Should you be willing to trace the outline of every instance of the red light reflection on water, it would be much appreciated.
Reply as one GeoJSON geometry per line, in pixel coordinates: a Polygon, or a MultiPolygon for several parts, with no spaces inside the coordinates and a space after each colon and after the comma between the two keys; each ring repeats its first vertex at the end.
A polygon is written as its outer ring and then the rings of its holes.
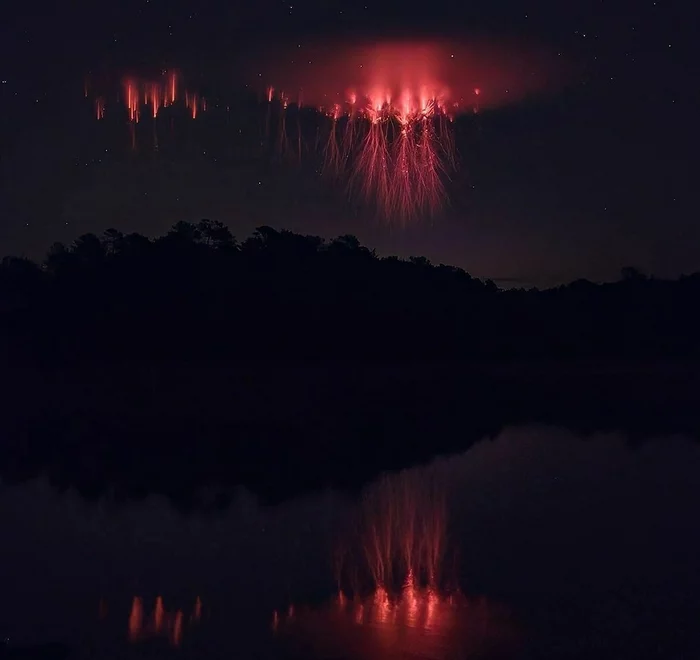
{"type": "Polygon", "coordinates": [[[386,476],[365,490],[355,516],[348,526],[348,533],[338,538],[334,564],[338,589],[354,595],[372,593],[383,602],[385,594],[402,590],[414,591],[422,587],[438,590],[446,586],[447,575],[443,563],[450,550],[447,546],[447,523],[446,494],[442,488],[439,475],[417,475],[408,471],[396,475],[386,476]]]}
{"type": "Polygon", "coordinates": [[[444,596],[433,589],[408,586],[395,598],[381,588],[367,598],[350,600],[341,592],[332,604],[317,610],[298,612],[293,619],[278,619],[274,630],[292,644],[298,640],[312,647],[314,655],[331,657],[342,651],[343,657],[382,659],[407,656],[433,658],[462,657],[488,657],[492,654],[508,653],[519,646],[520,634],[507,611],[484,600],[471,601],[460,595],[444,596]]]}
{"type": "MultiPolygon", "coordinates": [[[[165,608],[162,597],[158,596],[155,603],[151,616],[147,617],[145,613],[142,598],[135,596],[132,601],[128,622],[128,640],[133,643],[139,642],[149,638],[160,637],[166,637],[172,646],[179,647],[183,638],[184,612],[179,609],[173,612],[168,612],[165,608]]],[[[201,601],[198,596],[193,612],[189,619],[190,623],[197,623],[201,618],[201,601]]]]}
{"type": "Polygon", "coordinates": [[[508,612],[502,607],[482,599],[470,600],[454,587],[455,577],[446,570],[445,558],[453,556],[455,549],[449,547],[446,482],[437,466],[433,469],[386,476],[366,489],[353,516],[334,549],[334,565],[338,592],[332,603],[319,609],[297,608],[293,617],[276,616],[272,628],[285,641],[313,646],[313,656],[324,657],[369,658],[416,657],[435,658],[485,656],[510,652],[520,645],[520,632],[508,612]]]}

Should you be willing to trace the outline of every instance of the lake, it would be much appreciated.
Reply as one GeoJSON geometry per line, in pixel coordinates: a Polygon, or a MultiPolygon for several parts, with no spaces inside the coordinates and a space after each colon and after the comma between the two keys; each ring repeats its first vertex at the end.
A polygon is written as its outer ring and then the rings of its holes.
{"type": "Polygon", "coordinates": [[[698,511],[700,500],[700,444],[688,437],[656,437],[637,447],[617,433],[580,435],[558,427],[511,427],[459,454],[435,458],[431,463],[381,476],[356,496],[327,490],[266,507],[244,489],[235,492],[227,510],[182,514],[160,495],[123,503],[108,496],[90,503],[68,488],[61,493],[43,478],[0,486],[0,633],[9,636],[11,646],[65,641],[78,657],[183,656],[337,658],[541,658],[700,657],[700,591],[698,511]]]}

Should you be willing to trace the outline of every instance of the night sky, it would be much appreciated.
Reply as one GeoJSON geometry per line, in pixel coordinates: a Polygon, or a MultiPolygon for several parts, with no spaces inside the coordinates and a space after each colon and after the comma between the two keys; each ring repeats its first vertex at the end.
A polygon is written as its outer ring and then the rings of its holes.
{"type": "Polygon", "coordinates": [[[503,285],[549,285],[584,277],[595,280],[614,279],[627,264],[662,277],[700,270],[700,233],[693,184],[696,176],[698,87],[693,76],[700,52],[695,40],[696,10],[661,1],[526,2],[497,0],[486,3],[311,2],[302,0],[239,2],[151,0],[91,3],[80,1],[64,6],[25,2],[4,8],[0,54],[0,101],[4,118],[0,132],[0,252],[38,257],[56,240],[69,242],[85,231],[100,233],[109,226],[156,236],[177,221],[208,217],[226,222],[240,238],[261,224],[328,236],[351,232],[381,253],[424,254],[434,261],[460,265],[476,276],[495,278],[503,285]],[[222,165],[201,149],[168,160],[117,155],[96,156],[99,147],[79,111],[85,74],[118,76],[173,67],[232,88],[243,88],[261,58],[266,66],[282,44],[297,44],[300,61],[322,42],[342,50],[355,41],[377,42],[394,35],[413,38],[479,40],[497,44],[516,41],[545,54],[540,75],[564,68],[568,74],[536,96],[481,112],[461,128],[460,166],[449,185],[450,203],[440,215],[405,229],[384,227],[368,212],[350,205],[313,173],[288,167],[265,168],[244,157],[222,165]]]}

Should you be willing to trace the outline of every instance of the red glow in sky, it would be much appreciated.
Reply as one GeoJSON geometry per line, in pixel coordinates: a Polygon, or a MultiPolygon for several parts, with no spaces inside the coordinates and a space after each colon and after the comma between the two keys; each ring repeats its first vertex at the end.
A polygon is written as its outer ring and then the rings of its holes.
{"type": "Polygon", "coordinates": [[[478,40],[468,42],[437,39],[380,40],[367,44],[337,41],[311,46],[291,45],[255,59],[255,69],[250,72],[262,89],[268,84],[286,92],[294,99],[301,90],[305,104],[321,106],[350,102],[353,93],[368,100],[380,97],[397,99],[409,92],[415,102],[422,96],[441,99],[462,111],[471,111],[477,95],[481,107],[498,107],[550,89],[561,80],[561,68],[550,58],[533,48],[512,42],[493,42],[478,40]]]}
{"type": "MultiPolygon", "coordinates": [[[[381,40],[368,44],[334,41],[323,45],[288,48],[256,58],[258,84],[269,102],[276,92],[284,110],[290,98],[299,104],[315,106],[332,121],[326,143],[324,171],[349,175],[348,191],[374,206],[383,220],[400,224],[435,216],[447,199],[446,181],[456,164],[454,132],[449,123],[457,114],[472,113],[516,102],[552,86],[556,78],[553,68],[542,55],[514,44],[479,42],[466,43],[441,39],[405,39],[401,40],[381,40]],[[342,126],[343,136],[338,138],[337,122],[343,115],[349,119],[342,126]],[[356,125],[356,119],[369,120],[369,127],[356,125]]],[[[279,145],[287,145],[285,118],[281,113],[279,145]]]]}
{"type": "MultiPolygon", "coordinates": [[[[161,110],[184,100],[185,106],[193,119],[197,117],[199,112],[206,109],[206,101],[197,94],[188,90],[183,87],[180,75],[175,71],[169,71],[163,70],[157,79],[146,80],[132,76],[125,78],[122,84],[121,97],[117,105],[125,105],[129,122],[138,123],[144,113],[156,119],[161,110]]],[[[98,91],[92,88],[87,79],[84,86],[85,97],[88,98],[97,93],[95,97],[95,113],[97,119],[105,119],[105,109],[108,104],[104,95],[99,95],[98,91]]],[[[112,106],[109,111],[114,111],[112,106]]]]}

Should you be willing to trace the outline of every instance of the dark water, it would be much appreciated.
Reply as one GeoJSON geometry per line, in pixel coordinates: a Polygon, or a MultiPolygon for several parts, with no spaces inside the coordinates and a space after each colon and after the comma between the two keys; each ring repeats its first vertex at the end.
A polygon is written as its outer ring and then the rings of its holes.
{"type": "Polygon", "coordinates": [[[0,487],[0,630],[16,645],[64,641],[80,656],[105,657],[165,655],[249,657],[510,657],[640,657],[699,658],[700,584],[699,560],[700,444],[681,437],[660,437],[633,449],[620,434],[580,436],[555,428],[507,429],[497,439],[480,442],[464,454],[437,459],[432,464],[381,478],[357,498],[326,492],[267,508],[242,491],[225,513],[180,515],[160,496],[129,504],[85,503],[74,492],[58,493],[44,480],[0,487]],[[413,566],[412,583],[406,567],[413,566]]]}

